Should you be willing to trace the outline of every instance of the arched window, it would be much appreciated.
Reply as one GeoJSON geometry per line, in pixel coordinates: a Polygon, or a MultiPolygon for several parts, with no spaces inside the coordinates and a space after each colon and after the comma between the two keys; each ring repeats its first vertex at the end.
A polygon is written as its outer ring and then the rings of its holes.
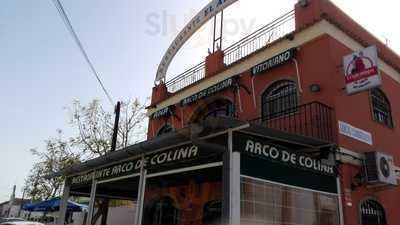
{"type": "Polygon", "coordinates": [[[274,83],[263,93],[262,98],[262,114],[263,120],[266,120],[284,115],[285,114],[290,113],[295,111],[298,104],[297,86],[295,82],[288,80],[282,80],[274,83]]]}
{"type": "Polygon", "coordinates": [[[363,202],[362,203],[360,209],[361,221],[361,225],[387,225],[385,211],[381,204],[380,204],[376,201],[370,199],[363,202]]]}
{"type": "Polygon", "coordinates": [[[388,127],[392,128],[393,126],[393,122],[392,118],[390,102],[386,96],[380,89],[376,88],[371,90],[371,103],[373,115],[374,120],[388,127]]]}
{"type": "Polygon", "coordinates": [[[194,120],[194,122],[198,122],[206,119],[212,117],[224,116],[227,117],[233,117],[234,115],[234,107],[231,101],[224,99],[219,99],[210,103],[203,109],[199,112],[194,120]]]}
{"type": "Polygon", "coordinates": [[[167,124],[165,125],[158,131],[157,136],[160,136],[164,134],[169,133],[173,131],[173,127],[171,125],[167,124]]]}
{"type": "Polygon", "coordinates": [[[151,220],[152,220],[150,224],[153,225],[178,225],[180,220],[180,213],[178,209],[174,204],[174,201],[169,197],[165,197],[154,203],[152,210],[151,220]]]}

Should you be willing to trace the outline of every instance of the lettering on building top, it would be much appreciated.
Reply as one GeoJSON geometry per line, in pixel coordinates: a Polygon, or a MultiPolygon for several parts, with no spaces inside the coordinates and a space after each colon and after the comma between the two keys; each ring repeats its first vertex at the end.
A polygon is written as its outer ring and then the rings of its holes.
{"type": "Polygon", "coordinates": [[[283,64],[289,61],[295,57],[296,53],[296,48],[291,48],[293,49],[288,50],[273,57],[267,60],[266,61],[255,66],[251,69],[251,73],[253,76],[264,72],[283,64]]]}
{"type": "Polygon", "coordinates": [[[197,31],[208,21],[221,11],[237,1],[238,0],[212,0],[209,4],[202,9],[183,29],[174,40],[164,55],[158,68],[156,77],[155,82],[165,79],[166,73],[171,62],[174,57],[181,48],[190,38],[193,34],[197,31]]]}

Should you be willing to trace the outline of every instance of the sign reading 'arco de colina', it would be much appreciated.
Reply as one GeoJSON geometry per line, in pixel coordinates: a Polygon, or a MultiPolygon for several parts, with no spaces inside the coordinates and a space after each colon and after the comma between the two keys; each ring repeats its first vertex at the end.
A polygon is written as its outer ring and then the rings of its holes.
{"type": "Polygon", "coordinates": [[[241,152],[244,153],[279,163],[288,165],[326,175],[335,176],[334,166],[325,164],[320,161],[320,160],[312,158],[306,155],[296,153],[282,148],[278,146],[276,146],[253,139],[249,137],[244,140],[239,141],[242,143],[239,147],[241,152]]]}

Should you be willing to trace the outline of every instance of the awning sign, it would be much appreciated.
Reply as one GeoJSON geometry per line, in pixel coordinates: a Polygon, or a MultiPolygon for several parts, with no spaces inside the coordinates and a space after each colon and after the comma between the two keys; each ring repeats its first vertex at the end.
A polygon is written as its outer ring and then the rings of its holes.
{"type": "Polygon", "coordinates": [[[177,163],[185,161],[192,160],[198,158],[200,154],[198,146],[190,144],[160,152],[155,153],[144,156],[144,162],[141,158],[115,164],[110,166],[98,169],[89,172],[84,174],[72,177],[72,185],[78,185],[91,183],[93,179],[96,180],[107,180],[112,178],[121,177],[134,174],[139,172],[142,165],[147,169],[156,167],[163,166],[170,163],[177,163]]]}
{"type": "Polygon", "coordinates": [[[153,119],[157,119],[171,115],[172,115],[174,106],[169,106],[167,107],[162,109],[152,114],[151,114],[150,118],[153,119]]]}
{"type": "Polygon", "coordinates": [[[104,180],[127,175],[132,174],[136,173],[134,172],[139,172],[140,166],[140,164],[138,167],[138,160],[131,160],[133,161],[129,161],[120,163],[94,171],[89,172],[85,174],[73,177],[72,180],[72,185],[77,185],[91,183],[93,179],[98,180],[104,180]]]}
{"type": "Polygon", "coordinates": [[[235,146],[236,150],[241,152],[245,154],[282,164],[288,166],[299,168],[313,172],[317,173],[331,176],[335,176],[335,171],[334,166],[323,163],[321,160],[313,158],[307,155],[292,151],[284,146],[272,144],[270,141],[248,135],[237,134],[234,146],[235,146]]]}
{"type": "Polygon", "coordinates": [[[296,52],[296,48],[292,48],[273,57],[267,60],[266,61],[255,66],[251,69],[251,73],[253,76],[264,72],[283,64],[291,60],[295,57],[296,52]]]}
{"type": "Polygon", "coordinates": [[[344,71],[345,75],[345,81],[347,94],[353,94],[374,88],[382,84],[378,63],[378,59],[377,48],[374,46],[372,46],[357,52],[348,55],[343,58],[344,71]]]}

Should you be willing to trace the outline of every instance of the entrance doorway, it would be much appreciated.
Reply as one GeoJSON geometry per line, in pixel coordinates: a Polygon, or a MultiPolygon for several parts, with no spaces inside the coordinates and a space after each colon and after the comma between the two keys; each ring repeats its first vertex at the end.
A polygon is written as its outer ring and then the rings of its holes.
{"type": "Polygon", "coordinates": [[[104,181],[97,183],[96,188],[96,195],[94,207],[92,215],[92,225],[123,225],[130,224],[134,225],[135,218],[136,212],[136,204],[138,193],[139,180],[139,176],[134,176],[127,178],[122,178],[114,180],[104,181]]]}

